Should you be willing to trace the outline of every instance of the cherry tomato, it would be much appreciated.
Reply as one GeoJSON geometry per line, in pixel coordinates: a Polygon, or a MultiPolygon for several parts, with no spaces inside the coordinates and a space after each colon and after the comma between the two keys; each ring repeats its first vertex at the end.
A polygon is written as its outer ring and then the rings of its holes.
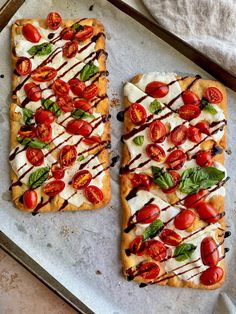
{"type": "Polygon", "coordinates": [[[167,250],[164,244],[161,242],[157,240],[149,240],[146,244],[145,253],[153,259],[157,261],[161,261],[166,258],[167,250]]]}
{"type": "Polygon", "coordinates": [[[200,191],[194,194],[190,195],[187,196],[184,201],[184,206],[188,208],[192,208],[196,209],[205,199],[208,194],[208,191],[206,190],[200,190],[200,191]]]}
{"type": "Polygon", "coordinates": [[[203,285],[210,286],[215,284],[219,282],[223,278],[224,272],[222,268],[218,266],[212,266],[214,267],[210,267],[203,272],[200,276],[200,281],[203,285]]]}
{"type": "MultiPolygon", "coordinates": [[[[87,170],[80,170],[73,176],[72,180],[72,184],[73,188],[77,189],[78,190],[82,189],[89,185],[89,184],[92,179],[92,174],[87,170]]],[[[97,195],[94,193],[95,194],[94,197],[97,195]]]]}
{"type": "Polygon", "coordinates": [[[63,28],[60,34],[60,37],[65,40],[72,40],[76,32],[74,29],[67,27],[65,28],[63,28]]]}
{"type": "Polygon", "coordinates": [[[44,124],[49,125],[54,122],[55,118],[54,114],[49,110],[40,108],[36,110],[35,115],[35,120],[37,124],[44,124]]]}
{"type": "Polygon", "coordinates": [[[91,202],[93,204],[98,204],[103,201],[104,197],[103,192],[96,186],[90,185],[85,187],[84,193],[89,202],[91,202]]]}
{"type": "Polygon", "coordinates": [[[70,86],[72,92],[77,96],[82,96],[83,94],[84,89],[85,91],[86,86],[84,82],[79,80],[80,79],[74,78],[72,80],[71,78],[68,82],[70,86]]]}
{"type": "Polygon", "coordinates": [[[196,218],[196,214],[192,211],[188,209],[184,209],[186,210],[183,210],[175,217],[174,222],[175,227],[180,230],[184,230],[188,228],[193,225],[194,222],[196,218]]]}
{"type": "Polygon", "coordinates": [[[60,151],[59,156],[59,161],[62,168],[71,166],[75,163],[77,156],[77,151],[75,146],[71,145],[64,145],[60,151]]]}
{"type": "Polygon", "coordinates": [[[135,173],[132,177],[131,182],[133,187],[139,187],[141,189],[149,191],[152,183],[152,178],[149,176],[145,174],[139,174],[135,173]]]}
{"type": "Polygon", "coordinates": [[[202,135],[199,129],[193,126],[191,126],[188,128],[187,135],[189,140],[195,143],[199,143],[201,141],[202,137],[202,135]]]}
{"type": "Polygon", "coordinates": [[[201,167],[208,167],[212,166],[213,162],[213,157],[211,151],[199,151],[196,156],[196,161],[197,165],[199,165],[201,167]]]}
{"type": "Polygon", "coordinates": [[[41,82],[45,82],[49,81],[53,79],[57,76],[57,70],[51,67],[47,66],[43,66],[38,68],[37,68],[31,73],[31,77],[34,81],[41,82]]]}
{"type": "Polygon", "coordinates": [[[64,81],[60,79],[56,79],[53,84],[52,87],[52,88],[55,93],[56,94],[60,96],[64,96],[68,95],[70,87],[69,84],[64,81]]]}
{"type": "Polygon", "coordinates": [[[61,180],[55,180],[48,183],[44,186],[43,190],[45,194],[51,197],[53,197],[57,195],[62,192],[65,187],[65,183],[61,180]]]}
{"type": "Polygon", "coordinates": [[[28,23],[24,25],[22,29],[23,34],[25,38],[29,41],[34,43],[38,43],[41,38],[41,36],[39,32],[36,27],[29,23],[28,23]]]}
{"type": "Polygon", "coordinates": [[[43,123],[44,124],[41,124],[37,125],[36,130],[36,134],[38,139],[44,142],[47,142],[51,140],[52,136],[52,127],[49,125],[47,125],[43,123]]]}
{"type": "Polygon", "coordinates": [[[177,233],[174,231],[170,229],[165,229],[161,232],[160,237],[160,238],[165,244],[173,246],[178,246],[182,240],[181,236],[177,233]]]}
{"type": "Polygon", "coordinates": [[[186,141],[187,137],[187,127],[184,125],[179,125],[172,130],[170,134],[170,139],[172,143],[176,146],[183,144],[186,141]]]}
{"type": "Polygon", "coordinates": [[[135,214],[137,222],[141,224],[145,224],[150,223],[157,219],[160,215],[160,209],[157,205],[153,204],[148,204],[136,212],[136,214],[135,214]]]}
{"type": "Polygon", "coordinates": [[[206,202],[203,202],[199,204],[196,209],[198,214],[200,218],[208,223],[215,223],[220,219],[220,215],[216,210],[211,204],[206,202]]]}
{"type": "Polygon", "coordinates": [[[41,99],[42,95],[42,93],[40,87],[35,84],[36,83],[30,82],[32,83],[28,83],[24,85],[24,89],[27,96],[31,101],[37,101],[41,99]]]}
{"type": "Polygon", "coordinates": [[[26,57],[22,57],[18,58],[16,62],[16,66],[15,71],[16,69],[17,73],[23,76],[24,76],[30,73],[32,69],[32,64],[30,59],[26,57]]]}
{"type": "Polygon", "coordinates": [[[130,105],[129,110],[128,110],[130,118],[133,123],[137,125],[143,124],[146,121],[147,115],[145,108],[140,104],[138,103],[132,103],[134,104],[130,105]]]}
{"type": "Polygon", "coordinates": [[[18,132],[18,136],[22,138],[34,138],[36,135],[36,130],[34,126],[30,125],[23,125],[18,132]]]}
{"type": "Polygon", "coordinates": [[[75,37],[76,40],[80,41],[84,41],[89,38],[93,35],[94,30],[92,26],[90,26],[84,25],[86,26],[82,26],[82,29],[76,32],[75,37]]]}
{"type": "Polygon", "coordinates": [[[71,58],[75,57],[78,51],[78,43],[74,41],[66,42],[64,46],[63,45],[62,53],[63,51],[63,56],[67,58],[71,58]]]}
{"type": "Polygon", "coordinates": [[[185,105],[184,105],[179,108],[179,112],[178,112],[180,117],[185,120],[189,121],[196,118],[200,115],[201,111],[201,109],[196,105],[187,104],[185,105]]]}
{"type": "Polygon", "coordinates": [[[61,110],[65,112],[70,112],[74,110],[74,103],[73,98],[67,95],[68,96],[59,96],[57,99],[57,103],[61,110]]]}
{"type": "Polygon", "coordinates": [[[200,100],[198,96],[193,92],[189,90],[185,90],[182,94],[182,97],[185,105],[186,104],[198,105],[200,104],[200,100]]]}
{"type": "Polygon", "coordinates": [[[177,172],[173,170],[170,170],[169,173],[171,176],[173,180],[173,185],[174,183],[173,187],[172,187],[168,189],[162,189],[163,192],[167,194],[169,194],[173,193],[177,190],[177,186],[179,182],[180,178],[180,174],[177,172]]]}
{"type": "Polygon", "coordinates": [[[54,164],[53,166],[52,164],[51,170],[52,174],[55,179],[62,179],[64,177],[65,171],[60,165],[54,164]]]}
{"type": "Polygon", "coordinates": [[[149,158],[158,162],[163,162],[166,156],[164,149],[162,147],[155,143],[156,144],[148,144],[146,148],[146,152],[149,158]]]}
{"type": "Polygon", "coordinates": [[[169,87],[166,83],[155,81],[148,83],[145,89],[145,93],[146,93],[151,96],[155,98],[161,98],[165,97],[168,93],[169,91],[169,87]]]}
{"type": "Polygon", "coordinates": [[[92,84],[88,86],[83,90],[82,97],[88,100],[92,99],[98,95],[99,91],[98,86],[97,88],[96,84],[92,83],[92,84]]]}
{"type": "Polygon", "coordinates": [[[47,17],[46,19],[46,23],[49,28],[53,30],[57,30],[60,26],[62,22],[62,19],[59,13],[55,12],[50,12],[47,17]]]}
{"type": "Polygon", "coordinates": [[[29,209],[33,209],[37,206],[38,202],[38,198],[37,193],[33,190],[28,190],[24,192],[23,197],[23,203],[25,207],[29,209]]]}
{"type": "Polygon", "coordinates": [[[177,149],[170,153],[166,160],[168,167],[174,170],[178,170],[183,167],[184,164],[187,159],[187,157],[185,153],[181,150],[179,150],[177,149]]]}
{"type": "Polygon", "coordinates": [[[93,109],[91,105],[85,100],[81,99],[77,99],[74,101],[74,105],[76,109],[77,108],[87,112],[91,114],[93,113],[93,109]]]}
{"type": "Polygon", "coordinates": [[[143,262],[139,267],[138,271],[138,275],[142,277],[144,279],[150,280],[155,279],[158,275],[160,271],[160,269],[159,267],[156,263],[152,262],[143,262]]]}
{"type": "Polygon", "coordinates": [[[215,103],[216,104],[220,103],[223,99],[223,96],[221,92],[218,88],[214,87],[210,87],[206,89],[205,95],[206,99],[211,103],[215,103]]]}
{"type": "Polygon", "coordinates": [[[26,151],[26,156],[28,161],[34,166],[39,166],[43,164],[44,160],[44,155],[41,149],[39,149],[28,147],[26,151]]]}
{"type": "Polygon", "coordinates": [[[129,248],[131,253],[134,254],[138,256],[142,256],[144,254],[145,248],[145,242],[143,242],[143,236],[136,236],[132,242],[130,243],[129,248]]]}
{"type": "Polygon", "coordinates": [[[210,128],[209,123],[205,121],[202,121],[198,123],[194,126],[197,128],[203,133],[207,135],[210,135],[210,128]]]}
{"type": "Polygon", "coordinates": [[[215,241],[212,237],[206,237],[202,240],[200,249],[201,253],[201,258],[204,265],[211,266],[215,266],[218,264],[219,258],[219,253],[217,245],[215,241]]]}
{"type": "Polygon", "coordinates": [[[96,143],[100,143],[101,141],[101,137],[99,136],[91,136],[87,138],[83,138],[83,143],[85,143],[87,145],[92,145],[96,143]]]}
{"type": "Polygon", "coordinates": [[[91,133],[93,129],[90,123],[88,122],[83,120],[79,120],[74,119],[70,121],[69,121],[66,127],[66,131],[71,134],[85,136],[83,137],[88,137],[91,133]]]}
{"type": "Polygon", "coordinates": [[[153,122],[152,122],[149,128],[149,134],[152,142],[156,143],[160,143],[164,141],[166,137],[167,131],[165,126],[161,121],[157,120],[153,122]]]}

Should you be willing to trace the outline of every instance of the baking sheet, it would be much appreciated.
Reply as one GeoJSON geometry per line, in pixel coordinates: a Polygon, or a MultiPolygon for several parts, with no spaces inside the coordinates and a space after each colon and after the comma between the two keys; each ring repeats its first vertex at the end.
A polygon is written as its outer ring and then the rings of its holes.
{"type": "MultiPolygon", "coordinates": [[[[112,191],[113,198],[111,204],[103,209],[92,212],[55,213],[34,216],[17,211],[11,203],[8,188],[10,184],[8,159],[9,149],[9,139],[8,108],[10,100],[11,89],[9,29],[8,25],[1,34],[0,39],[1,54],[0,71],[5,77],[0,79],[0,97],[1,101],[0,112],[1,151],[0,162],[0,229],[69,290],[97,313],[190,313],[211,313],[221,290],[227,293],[236,300],[235,272],[236,266],[235,250],[233,246],[234,236],[226,240],[226,246],[231,248],[226,259],[228,275],[225,285],[219,290],[207,292],[198,290],[153,286],[140,289],[136,284],[125,281],[121,274],[120,251],[120,241],[121,209],[119,200],[118,165],[111,169],[112,191]]],[[[95,1],[52,0],[38,1],[27,0],[12,19],[27,17],[45,17],[49,11],[55,10],[60,12],[64,18],[95,17],[103,21],[107,31],[108,69],[110,73],[110,88],[109,92],[113,107],[111,111],[112,117],[112,156],[119,154],[121,145],[119,140],[122,132],[122,124],[116,120],[116,113],[122,109],[122,81],[128,80],[138,72],[161,71],[175,71],[179,73],[199,74],[206,78],[210,76],[147,30],[104,0],[96,0],[92,12],[88,9],[95,1]]],[[[226,163],[231,179],[227,186],[226,210],[227,214],[226,218],[234,235],[235,221],[234,223],[236,196],[234,190],[236,175],[233,170],[236,164],[236,154],[226,156],[226,163]]],[[[233,136],[236,132],[236,119],[235,110],[236,94],[229,91],[229,118],[228,138],[229,148],[233,151],[235,147],[233,136]]]]}

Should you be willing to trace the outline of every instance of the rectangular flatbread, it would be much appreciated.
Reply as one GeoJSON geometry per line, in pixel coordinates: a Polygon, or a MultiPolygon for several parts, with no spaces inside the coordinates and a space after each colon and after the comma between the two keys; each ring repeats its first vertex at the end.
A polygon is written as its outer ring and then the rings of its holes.
{"type": "Polygon", "coordinates": [[[225,232],[224,209],[225,184],[228,179],[224,165],[224,150],[226,146],[226,90],[220,83],[212,80],[203,80],[200,76],[192,77],[182,77],[174,73],[156,73],[141,74],[134,77],[131,82],[126,82],[124,86],[124,112],[123,159],[120,171],[121,195],[123,211],[122,255],[124,276],[128,279],[139,282],[141,287],[151,284],[168,285],[179,287],[188,287],[206,289],[216,289],[222,285],[225,277],[224,258],[224,238],[225,232]]]}
{"type": "MultiPolygon", "coordinates": [[[[12,27],[11,41],[13,70],[13,91],[12,102],[10,106],[10,125],[11,129],[10,140],[11,149],[10,156],[12,186],[11,186],[13,203],[21,210],[35,213],[42,212],[78,210],[90,210],[104,207],[110,200],[109,158],[107,149],[110,147],[109,116],[109,101],[107,95],[107,81],[105,41],[104,27],[97,19],[88,18],[77,20],[62,20],[61,25],[51,24],[42,19],[22,19],[15,22],[12,27]]],[[[57,22],[57,17],[51,16],[51,20],[57,22]]]]}

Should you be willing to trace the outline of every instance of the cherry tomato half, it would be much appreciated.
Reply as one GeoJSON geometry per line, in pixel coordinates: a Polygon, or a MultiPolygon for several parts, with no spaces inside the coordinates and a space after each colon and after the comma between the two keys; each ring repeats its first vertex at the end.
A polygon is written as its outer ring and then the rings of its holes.
{"type": "Polygon", "coordinates": [[[198,123],[194,126],[197,128],[202,132],[200,133],[203,133],[207,135],[210,135],[210,127],[208,122],[206,121],[202,121],[198,123]]]}
{"type": "Polygon", "coordinates": [[[37,101],[41,99],[42,95],[42,94],[41,90],[39,86],[32,82],[30,83],[28,83],[24,85],[24,89],[27,96],[31,101],[37,101]]]}
{"type": "Polygon", "coordinates": [[[43,164],[44,160],[44,156],[43,152],[39,149],[28,147],[26,151],[26,156],[28,161],[34,166],[39,166],[43,164]]]}
{"type": "Polygon", "coordinates": [[[199,165],[201,167],[208,167],[212,166],[213,162],[213,157],[211,151],[199,151],[196,156],[196,161],[197,165],[199,165]]]}
{"type": "Polygon", "coordinates": [[[196,209],[198,214],[200,218],[208,223],[215,223],[220,219],[220,215],[216,210],[211,204],[206,202],[203,202],[199,204],[196,209]]]}
{"type": "Polygon", "coordinates": [[[129,116],[132,122],[137,125],[143,124],[146,121],[147,115],[145,108],[140,104],[138,103],[132,103],[134,104],[130,105],[128,112],[129,112],[129,116]]]}
{"type": "Polygon", "coordinates": [[[62,19],[59,13],[55,12],[51,12],[47,15],[46,22],[47,26],[51,29],[53,30],[57,30],[60,26],[62,22],[62,19]]]}
{"type": "Polygon", "coordinates": [[[49,125],[47,125],[43,123],[42,124],[38,124],[36,128],[36,134],[38,139],[44,142],[49,142],[51,140],[52,136],[52,127],[49,125]]]}
{"type": "Polygon", "coordinates": [[[181,236],[173,230],[169,229],[165,229],[161,232],[160,237],[160,238],[165,244],[173,246],[178,246],[179,244],[182,240],[181,236]]]}
{"type": "Polygon", "coordinates": [[[164,244],[161,242],[157,240],[149,240],[146,244],[145,253],[153,259],[157,261],[161,261],[165,259],[167,252],[167,250],[164,244]]]}
{"type": "Polygon", "coordinates": [[[156,263],[152,262],[143,262],[139,267],[138,271],[138,275],[142,277],[144,279],[150,280],[155,279],[158,275],[160,271],[160,268],[156,263]]]}
{"type": "Polygon", "coordinates": [[[98,143],[102,142],[101,141],[101,137],[99,136],[91,136],[87,138],[83,138],[83,143],[85,143],[87,145],[92,145],[98,143]]]}
{"type": "Polygon", "coordinates": [[[129,246],[130,251],[131,253],[136,255],[138,256],[142,256],[144,254],[145,248],[145,242],[143,242],[143,236],[136,236],[131,242],[129,246]]]}
{"type": "Polygon", "coordinates": [[[66,42],[62,49],[63,56],[67,58],[71,58],[75,57],[78,51],[78,43],[74,41],[69,41],[71,42],[66,42]]]}
{"type": "Polygon", "coordinates": [[[43,66],[36,69],[31,73],[31,77],[34,81],[41,82],[45,82],[49,81],[53,79],[57,76],[57,70],[51,67],[47,66],[43,66]]]}
{"type": "Polygon", "coordinates": [[[36,110],[35,115],[35,120],[37,124],[44,124],[49,125],[54,122],[55,118],[54,114],[49,110],[40,108],[36,110]]]}
{"type": "Polygon", "coordinates": [[[219,258],[219,253],[217,245],[215,241],[212,237],[206,237],[202,240],[200,249],[201,253],[201,258],[204,265],[211,266],[215,266],[218,264],[219,258]]]}
{"type": "Polygon", "coordinates": [[[184,201],[184,206],[188,208],[192,208],[196,209],[205,199],[208,194],[208,191],[206,190],[200,190],[200,191],[194,194],[190,195],[187,196],[184,201]]]}
{"type": "Polygon", "coordinates": [[[17,59],[16,64],[16,68],[15,68],[18,74],[22,75],[23,76],[24,76],[30,73],[32,69],[32,64],[30,59],[26,57],[21,57],[17,59]]]}
{"type": "Polygon", "coordinates": [[[38,43],[41,38],[41,36],[39,32],[36,27],[29,23],[28,23],[24,25],[22,29],[23,34],[25,38],[29,41],[34,43],[38,43]]]}
{"type": "Polygon", "coordinates": [[[166,156],[164,149],[162,147],[155,143],[156,144],[148,144],[146,148],[146,152],[149,158],[158,162],[163,162],[166,156]]]}
{"type": "Polygon", "coordinates": [[[161,121],[157,120],[153,122],[152,122],[149,128],[149,134],[152,142],[156,143],[160,143],[164,141],[166,137],[167,131],[166,127],[165,126],[161,121]]]}
{"type": "Polygon", "coordinates": [[[67,95],[68,96],[59,96],[57,99],[57,103],[61,110],[65,112],[70,112],[74,110],[74,103],[73,98],[67,95]]]}
{"type": "Polygon", "coordinates": [[[212,266],[214,267],[210,267],[203,272],[200,276],[200,281],[203,285],[210,286],[215,284],[219,282],[223,278],[224,272],[222,268],[218,266],[212,266]]]}
{"type": "Polygon", "coordinates": [[[191,126],[188,128],[187,135],[189,140],[195,143],[199,143],[201,140],[202,139],[202,135],[200,131],[197,127],[191,126]]]}
{"type": "Polygon", "coordinates": [[[32,125],[25,125],[21,126],[21,127],[18,132],[18,136],[22,138],[34,138],[36,135],[36,130],[34,126],[32,125]]]}
{"type": "Polygon", "coordinates": [[[77,151],[74,145],[64,145],[60,151],[59,156],[59,161],[62,168],[71,166],[75,163],[77,156],[77,151]]]}
{"type": "Polygon", "coordinates": [[[179,125],[172,130],[170,134],[170,139],[172,143],[176,146],[183,144],[186,141],[187,137],[187,127],[184,125],[179,125]]]}
{"type": "Polygon", "coordinates": [[[181,150],[178,150],[178,149],[170,153],[166,160],[166,162],[169,168],[174,170],[178,170],[183,167],[184,164],[187,159],[187,157],[185,153],[181,150]]]}
{"type": "Polygon", "coordinates": [[[74,29],[68,27],[64,27],[66,28],[63,28],[60,34],[60,37],[65,40],[72,40],[76,32],[74,29]]]}
{"type": "Polygon", "coordinates": [[[23,197],[23,203],[25,207],[29,209],[33,209],[37,206],[38,202],[38,198],[37,193],[33,190],[28,190],[24,192],[23,197]]]}
{"type": "Polygon", "coordinates": [[[104,197],[103,192],[96,186],[90,185],[85,187],[84,193],[89,202],[91,202],[93,204],[98,204],[103,201],[104,197]]]}
{"type": "Polygon", "coordinates": [[[82,120],[78,120],[74,119],[69,121],[66,127],[66,131],[71,134],[85,136],[83,137],[88,137],[91,133],[93,129],[90,123],[86,121],[82,120]]]}
{"type": "Polygon", "coordinates": [[[91,114],[93,113],[93,109],[89,102],[85,100],[81,99],[76,99],[74,102],[74,107],[82,110],[87,112],[91,114]]]}
{"type": "Polygon", "coordinates": [[[53,84],[52,87],[52,88],[55,93],[56,94],[60,96],[64,96],[68,95],[70,87],[69,84],[64,81],[60,79],[56,79],[53,84]]]}
{"type": "Polygon", "coordinates": [[[200,100],[198,96],[193,92],[189,90],[185,90],[182,94],[182,97],[185,105],[186,104],[198,105],[200,104],[200,100]]]}
{"type": "Polygon", "coordinates": [[[200,115],[201,111],[201,109],[196,105],[187,104],[180,107],[178,112],[180,117],[185,120],[189,121],[196,118],[200,115]]]}
{"type": "Polygon", "coordinates": [[[193,225],[194,222],[196,218],[196,214],[192,211],[188,209],[184,209],[186,210],[183,210],[175,217],[174,222],[175,227],[180,230],[184,230],[188,228],[193,225]]]}
{"type": "Polygon", "coordinates": [[[99,90],[96,84],[92,83],[92,84],[88,86],[84,89],[82,93],[82,97],[88,100],[90,100],[94,98],[98,95],[99,91],[99,90]]]}
{"type": "Polygon", "coordinates": [[[174,186],[168,189],[162,189],[163,192],[167,194],[169,194],[174,193],[177,189],[178,184],[180,180],[180,174],[177,172],[173,170],[170,170],[169,173],[171,175],[173,182],[174,185],[172,185],[174,186]]]}
{"type": "Polygon", "coordinates": [[[65,185],[64,181],[60,180],[55,180],[48,183],[44,186],[43,190],[45,194],[51,197],[53,197],[57,195],[63,191],[65,187],[65,185]]]}
{"type": "Polygon", "coordinates": [[[79,41],[84,41],[89,38],[93,35],[94,30],[92,26],[90,26],[84,25],[86,26],[82,26],[81,30],[77,31],[75,35],[75,39],[79,41]]]}
{"type": "Polygon", "coordinates": [[[160,209],[157,205],[153,204],[148,204],[136,212],[136,214],[135,214],[137,222],[141,224],[145,224],[150,223],[157,219],[160,215],[160,209]]]}
{"type": "Polygon", "coordinates": [[[71,78],[68,82],[70,86],[71,90],[72,91],[74,95],[78,96],[82,96],[84,89],[85,91],[86,86],[84,82],[79,80],[80,79],[74,78],[72,80],[71,78]]]}
{"type": "Polygon", "coordinates": [[[137,187],[141,189],[149,191],[152,183],[152,178],[149,176],[145,174],[139,174],[135,173],[132,177],[131,179],[131,183],[133,187],[137,187]]]}
{"type": "Polygon", "coordinates": [[[73,188],[77,189],[78,190],[82,189],[89,185],[89,184],[92,179],[92,174],[87,170],[80,170],[73,176],[72,180],[72,184],[73,188]]]}
{"type": "Polygon", "coordinates": [[[52,164],[51,170],[52,174],[55,179],[62,179],[64,177],[65,171],[59,164],[54,164],[53,166],[52,164]]]}
{"type": "Polygon", "coordinates": [[[223,99],[223,96],[221,92],[218,88],[214,87],[209,87],[205,92],[205,96],[207,100],[211,103],[215,103],[216,104],[220,103],[223,99]]]}
{"type": "Polygon", "coordinates": [[[169,91],[169,87],[166,83],[155,81],[148,83],[145,89],[145,93],[146,93],[151,96],[155,98],[161,98],[165,97],[168,93],[169,91]]]}

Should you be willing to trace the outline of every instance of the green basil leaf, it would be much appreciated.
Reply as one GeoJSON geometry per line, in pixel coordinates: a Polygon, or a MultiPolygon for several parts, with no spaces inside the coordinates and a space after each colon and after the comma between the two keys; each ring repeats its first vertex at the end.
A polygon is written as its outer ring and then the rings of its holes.
{"type": "Polygon", "coordinates": [[[47,180],[50,168],[48,167],[42,167],[31,173],[29,178],[28,185],[33,189],[35,189],[39,187],[47,180]]]}
{"type": "Polygon", "coordinates": [[[78,157],[77,160],[77,161],[81,161],[85,159],[86,158],[82,155],[78,157]]]}
{"type": "Polygon", "coordinates": [[[28,125],[31,123],[31,119],[33,118],[34,114],[35,113],[31,110],[26,108],[22,108],[23,114],[23,119],[25,124],[28,125]]]}
{"type": "Polygon", "coordinates": [[[55,102],[49,99],[42,99],[41,102],[44,108],[48,110],[49,110],[57,116],[55,117],[59,117],[61,114],[61,110],[58,105],[57,102],[55,102]]]}
{"type": "Polygon", "coordinates": [[[17,137],[17,141],[21,144],[28,147],[28,146],[34,148],[42,149],[44,148],[48,148],[49,146],[49,144],[41,141],[37,139],[25,138],[17,137]]]}
{"type": "Polygon", "coordinates": [[[215,108],[212,104],[208,103],[205,107],[204,105],[203,111],[205,111],[213,115],[217,114],[217,110],[215,108]]]}
{"type": "Polygon", "coordinates": [[[79,109],[75,109],[71,114],[72,117],[79,120],[82,119],[91,118],[95,118],[94,115],[90,114],[87,112],[83,110],[78,108],[79,109]]]}
{"type": "Polygon", "coordinates": [[[144,142],[144,136],[140,135],[141,136],[136,136],[133,140],[134,143],[138,146],[142,146],[144,142]]]}
{"type": "Polygon", "coordinates": [[[33,55],[44,56],[50,54],[52,51],[52,45],[49,43],[44,43],[37,45],[33,46],[27,51],[30,55],[35,56],[33,55]]]}
{"type": "Polygon", "coordinates": [[[32,140],[31,138],[25,138],[17,137],[16,139],[18,142],[19,143],[24,146],[27,146],[27,148],[30,144],[32,140]]]}
{"type": "Polygon", "coordinates": [[[174,255],[176,261],[180,262],[185,260],[191,257],[196,248],[197,247],[190,243],[183,243],[181,244],[175,248],[174,255]]]}
{"type": "Polygon", "coordinates": [[[152,102],[151,103],[149,107],[150,112],[154,114],[158,114],[162,109],[162,106],[160,102],[156,99],[152,102]]]}
{"type": "Polygon", "coordinates": [[[82,70],[80,74],[80,78],[82,81],[86,81],[95,74],[99,71],[99,68],[95,65],[93,63],[89,63],[85,65],[82,70]]]}
{"type": "Polygon", "coordinates": [[[80,23],[79,25],[79,22],[76,23],[71,26],[72,28],[73,29],[77,31],[80,31],[84,29],[84,25],[83,27],[80,23]]]}
{"type": "Polygon", "coordinates": [[[143,239],[144,241],[148,239],[153,238],[164,228],[164,223],[159,219],[158,219],[154,221],[146,228],[145,229],[143,235],[143,239]]]}
{"type": "Polygon", "coordinates": [[[170,172],[164,171],[164,169],[158,167],[152,166],[151,168],[153,176],[154,182],[156,184],[159,186],[163,189],[168,189],[174,186],[173,178],[172,177],[169,173],[170,172]]]}

